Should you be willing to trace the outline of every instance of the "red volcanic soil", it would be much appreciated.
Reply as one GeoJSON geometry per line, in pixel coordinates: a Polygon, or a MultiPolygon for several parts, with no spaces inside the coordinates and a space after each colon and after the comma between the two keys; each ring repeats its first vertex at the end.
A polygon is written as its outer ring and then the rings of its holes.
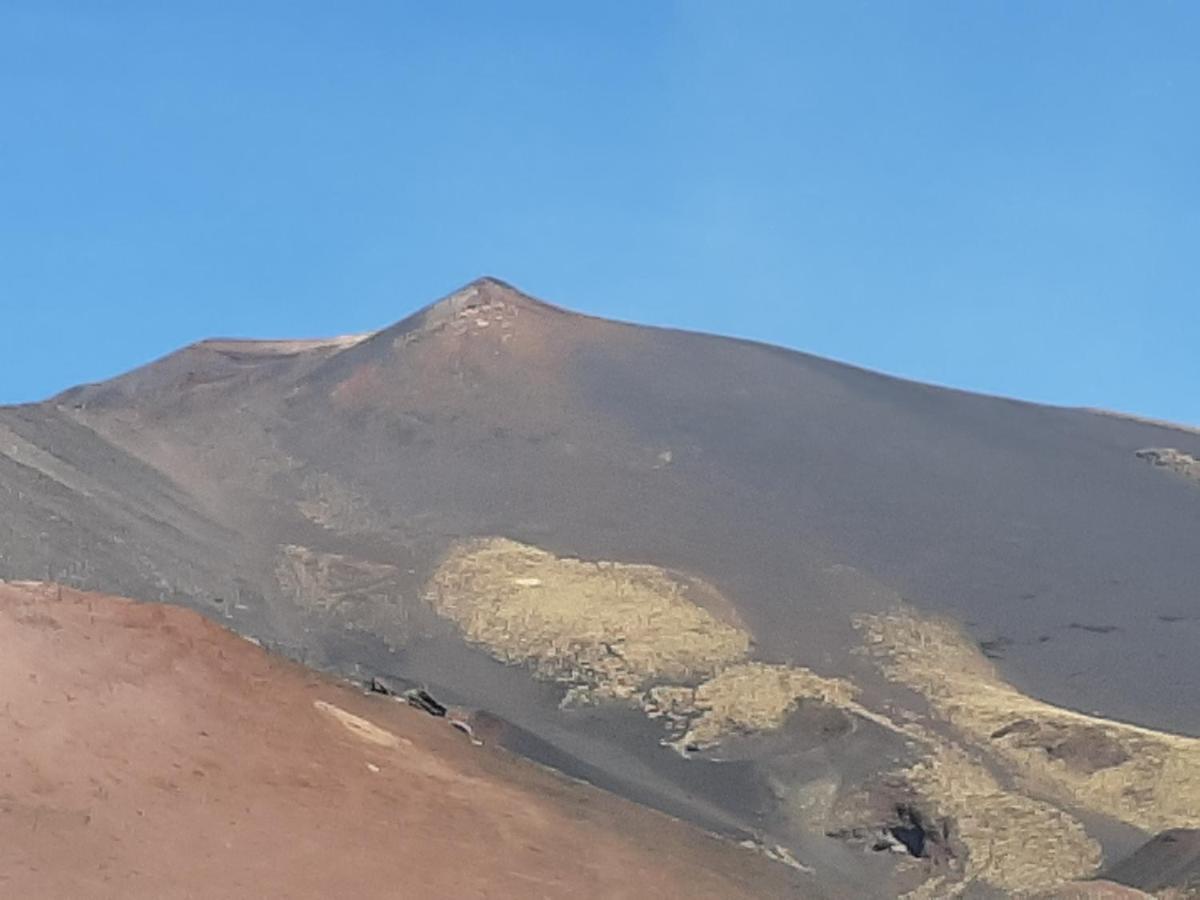
{"type": "Polygon", "coordinates": [[[187,610],[32,584],[0,584],[0,896],[27,898],[171,898],[626,897],[775,897],[795,894],[792,871],[661,816],[511,757],[499,749],[475,746],[444,722],[386,699],[370,697],[278,658],[187,610]]]}

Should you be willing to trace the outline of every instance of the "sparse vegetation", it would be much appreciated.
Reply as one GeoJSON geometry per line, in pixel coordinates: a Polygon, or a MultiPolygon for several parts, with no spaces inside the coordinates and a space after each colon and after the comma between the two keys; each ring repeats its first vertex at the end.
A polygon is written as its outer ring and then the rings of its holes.
{"type": "Polygon", "coordinates": [[[1100,848],[1069,811],[1072,803],[1152,830],[1195,819],[1200,742],[1073,713],[1022,695],[999,679],[991,663],[956,626],[901,610],[860,620],[867,648],[890,678],[920,692],[957,735],[947,735],[936,721],[923,726],[862,705],[857,686],[845,679],[824,677],[806,668],[749,660],[750,634],[726,612],[730,605],[712,586],[654,566],[566,559],[507,539],[487,538],[459,545],[443,562],[432,579],[428,596],[435,609],[500,660],[530,667],[541,677],[567,683],[569,703],[619,698],[671,724],[676,749],[695,750],[718,745],[726,736],[777,730],[802,702],[827,704],[906,736],[918,760],[896,775],[916,794],[932,821],[951,822],[962,853],[951,866],[941,865],[916,896],[943,896],[972,881],[1011,891],[1025,891],[1093,874],[1101,862],[1100,848]]]}
{"type": "MultiPolygon", "coordinates": [[[[936,815],[953,821],[957,839],[968,849],[963,871],[964,883],[977,880],[1006,891],[1026,891],[1093,874],[1101,862],[1101,850],[1075,818],[1053,805],[1004,787],[986,766],[961,747],[949,741],[938,741],[926,757],[903,774],[911,785],[926,798],[936,815]]],[[[917,897],[946,896],[947,884],[927,883],[917,897]]]]}
{"type": "Polygon", "coordinates": [[[713,747],[724,735],[779,729],[800,701],[813,700],[874,717],[854,701],[856,689],[848,680],[822,677],[808,669],[745,660],[751,645],[750,634],[731,615],[732,606],[710,585],[654,566],[562,559],[537,548],[498,537],[465,544],[449,555],[432,579],[429,597],[439,613],[456,622],[468,638],[484,646],[501,661],[530,666],[539,676],[568,684],[567,705],[615,698],[639,704],[650,716],[668,719],[676,733],[675,747],[713,747]]]}
{"type": "Polygon", "coordinates": [[[1200,825],[1200,740],[1156,731],[1075,712],[1026,696],[999,679],[994,669],[956,625],[900,610],[860,620],[871,652],[878,658],[889,677],[923,693],[941,716],[955,726],[966,740],[1003,761],[1027,790],[1114,817],[1150,831],[1200,825]]]}
{"type": "Polygon", "coordinates": [[[709,677],[724,666],[742,659],[750,648],[750,636],[738,623],[724,620],[692,599],[719,599],[716,588],[654,566],[559,558],[538,548],[499,538],[490,538],[464,544],[445,559],[431,581],[429,598],[438,612],[458,624],[468,639],[482,645],[502,661],[530,666],[541,676],[576,686],[572,699],[613,698],[637,699],[652,682],[690,682],[709,677]]]}
{"type": "Polygon", "coordinates": [[[726,734],[772,730],[781,727],[802,700],[812,700],[843,708],[855,708],[856,687],[845,679],[822,677],[805,668],[749,662],[728,667],[696,687],[661,686],[649,690],[644,705],[651,714],[665,716],[684,732],[674,743],[677,748],[705,748],[717,743],[726,734]]]}

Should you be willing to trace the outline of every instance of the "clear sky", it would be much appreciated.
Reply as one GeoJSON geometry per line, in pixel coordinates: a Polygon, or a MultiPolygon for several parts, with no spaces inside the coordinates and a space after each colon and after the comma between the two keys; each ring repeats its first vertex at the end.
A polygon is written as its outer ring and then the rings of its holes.
{"type": "Polygon", "coordinates": [[[35,400],[78,382],[105,378],[204,336],[314,336],[380,328],[480,274],[493,274],[543,298],[600,315],[762,339],[921,380],[1054,403],[1097,405],[1200,424],[1200,4],[1189,2],[732,2],[471,3],[461,2],[75,2],[0,0],[0,402],[35,400]]]}

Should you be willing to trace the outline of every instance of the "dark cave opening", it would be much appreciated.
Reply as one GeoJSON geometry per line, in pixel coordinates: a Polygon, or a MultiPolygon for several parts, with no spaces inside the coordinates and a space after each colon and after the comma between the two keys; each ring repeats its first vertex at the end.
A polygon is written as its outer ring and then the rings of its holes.
{"type": "Polygon", "coordinates": [[[889,827],[888,832],[904,846],[910,855],[917,858],[924,858],[926,854],[927,832],[919,812],[908,805],[896,805],[897,823],[889,827]]]}

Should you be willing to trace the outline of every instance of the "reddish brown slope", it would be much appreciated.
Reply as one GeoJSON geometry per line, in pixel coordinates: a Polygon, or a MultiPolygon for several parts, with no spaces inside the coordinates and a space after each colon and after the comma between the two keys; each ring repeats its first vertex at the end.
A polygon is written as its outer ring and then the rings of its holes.
{"type": "Polygon", "coordinates": [[[190,611],[37,585],[0,584],[0,896],[96,898],[561,897],[734,897],[791,895],[790,871],[650,812],[486,748],[476,748],[445,723],[387,700],[370,698],[273,657],[190,611]]]}

